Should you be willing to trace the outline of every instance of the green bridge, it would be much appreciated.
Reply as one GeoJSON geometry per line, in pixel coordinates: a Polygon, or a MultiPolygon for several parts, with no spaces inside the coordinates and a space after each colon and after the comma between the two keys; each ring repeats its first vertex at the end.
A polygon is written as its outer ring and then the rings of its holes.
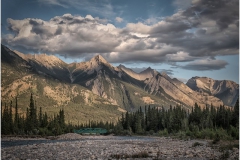
{"type": "Polygon", "coordinates": [[[79,134],[106,134],[107,132],[107,130],[102,128],[81,128],[83,129],[75,130],[74,128],[73,132],[79,134]]]}

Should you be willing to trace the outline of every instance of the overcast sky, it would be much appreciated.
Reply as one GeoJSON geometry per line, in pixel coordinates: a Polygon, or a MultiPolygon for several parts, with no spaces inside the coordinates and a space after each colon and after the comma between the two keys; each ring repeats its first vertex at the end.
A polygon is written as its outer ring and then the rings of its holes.
{"type": "Polygon", "coordinates": [[[136,0],[39,0],[26,0],[22,1],[16,0],[3,0],[1,6],[1,38],[2,44],[7,45],[9,48],[18,50],[24,53],[41,53],[54,54],[63,60],[68,63],[88,60],[96,54],[100,54],[108,61],[116,66],[122,64],[138,72],[150,67],[159,71],[164,72],[185,82],[190,78],[194,76],[204,76],[219,80],[227,79],[239,83],[239,0],[233,0],[136,0]]]}

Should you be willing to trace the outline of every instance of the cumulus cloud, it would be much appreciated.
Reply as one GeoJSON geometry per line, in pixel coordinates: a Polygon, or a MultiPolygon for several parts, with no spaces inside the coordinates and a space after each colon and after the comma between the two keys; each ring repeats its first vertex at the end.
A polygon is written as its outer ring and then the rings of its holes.
{"type": "Polygon", "coordinates": [[[17,36],[13,37],[9,37],[9,35],[3,38],[3,43],[4,42],[13,46],[26,47],[27,50],[31,50],[32,52],[36,52],[40,51],[49,53],[64,54],[68,54],[69,57],[79,56],[83,53],[103,53],[112,51],[115,47],[119,45],[121,38],[119,38],[119,32],[117,28],[111,24],[105,23],[106,21],[102,19],[97,18],[93,18],[90,14],[85,17],[77,16],[73,16],[70,14],[66,14],[62,16],[58,16],[53,18],[48,21],[44,21],[40,19],[33,19],[29,18],[21,20],[8,19],[9,29],[17,36]]]}
{"type": "MultiPolygon", "coordinates": [[[[166,63],[171,64],[183,62],[190,62],[181,68],[196,70],[215,70],[224,68],[227,64],[225,61],[217,60],[204,60],[210,57],[239,54],[239,27],[238,23],[239,19],[238,10],[239,2],[236,0],[229,1],[221,0],[212,0],[211,2],[206,0],[191,0],[191,7],[184,7],[171,16],[163,18],[155,19],[154,23],[145,21],[146,22],[129,23],[123,28],[119,28],[110,23],[111,21],[88,15],[84,17],[68,14],[54,17],[47,21],[39,19],[29,18],[18,20],[9,18],[7,21],[9,26],[8,28],[13,34],[2,35],[2,43],[14,48],[36,53],[41,52],[54,54],[58,54],[69,57],[89,57],[98,54],[103,54],[109,62],[116,62],[120,63],[124,62],[139,61],[157,63],[166,63]]],[[[76,1],[72,0],[68,2],[57,0],[45,0],[46,3],[58,5],[71,5],[75,3],[79,5],[76,1]]],[[[112,9],[110,3],[103,3],[102,8],[108,8],[109,14],[112,9]]],[[[116,17],[116,21],[121,22],[124,20],[120,17],[116,17]]],[[[180,5],[181,1],[175,1],[176,5],[180,5]]],[[[82,3],[88,3],[86,0],[82,3]]]]}
{"type": "Polygon", "coordinates": [[[116,22],[120,23],[123,22],[123,18],[119,17],[117,17],[115,18],[116,22]]]}

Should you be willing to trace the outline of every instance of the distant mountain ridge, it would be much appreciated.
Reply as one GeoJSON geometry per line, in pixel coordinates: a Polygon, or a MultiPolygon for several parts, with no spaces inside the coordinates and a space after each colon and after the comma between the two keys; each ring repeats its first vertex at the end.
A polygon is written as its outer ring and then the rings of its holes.
{"type": "MultiPolygon", "coordinates": [[[[39,101],[45,99],[41,103],[43,106],[45,102],[56,107],[67,107],[70,111],[77,106],[89,106],[88,108],[99,106],[111,106],[116,109],[110,110],[109,114],[120,115],[121,112],[137,110],[140,106],[149,105],[158,107],[163,106],[167,108],[171,105],[180,105],[189,109],[196,103],[203,107],[212,104],[216,106],[235,103],[236,98],[232,98],[232,95],[226,97],[220,96],[222,92],[217,92],[217,94],[203,94],[192,85],[185,84],[175,78],[170,78],[167,74],[158,72],[150,67],[143,71],[138,73],[122,65],[115,67],[110,64],[100,55],[95,56],[91,60],[84,62],[67,64],[58,58],[52,55],[41,54],[37,55],[30,55],[21,53],[17,51],[13,51],[2,45],[1,47],[2,55],[2,100],[9,100],[18,95],[26,98],[30,92],[34,92],[39,101]]],[[[82,108],[77,107],[79,114],[83,112],[82,108]]],[[[27,105],[26,100],[21,102],[22,106],[27,105]]],[[[234,89],[238,90],[239,85],[233,85],[234,89]]],[[[46,110],[54,110],[52,109],[45,105],[46,110]]],[[[91,113],[85,113],[91,115],[91,117],[96,117],[91,113]]],[[[239,95],[234,91],[235,97],[239,95]]],[[[223,92],[229,94],[233,92],[223,92]]],[[[105,116],[101,115],[103,120],[105,116]]],[[[95,110],[99,111],[100,107],[95,110]]]]}
{"type": "Polygon", "coordinates": [[[124,65],[120,65],[117,67],[126,73],[130,76],[136,79],[141,81],[147,79],[145,78],[150,78],[154,76],[157,72],[157,71],[152,69],[149,67],[145,70],[139,73],[137,73],[130,69],[125,67],[124,65]]]}
{"type": "Polygon", "coordinates": [[[223,101],[225,105],[232,106],[234,106],[236,102],[239,95],[239,84],[229,80],[216,80],[206,77],[192,77],[191,80],[190,78],[186,84],[188,87],[195,91],[197,91],[203,94],[208,95],[212,95],[216,97],[217,97],[223,101]]]}

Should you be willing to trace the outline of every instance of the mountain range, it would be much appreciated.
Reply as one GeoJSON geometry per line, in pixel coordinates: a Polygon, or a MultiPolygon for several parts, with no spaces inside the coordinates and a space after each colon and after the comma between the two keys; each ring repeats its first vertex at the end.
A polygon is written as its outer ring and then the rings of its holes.
{"type": "Polygon", "coordinates": [[[52,115],[57,112],[60,108],[64,108],[67,120],[73,123],[83,122],[89,119],[94,120],[108,120],[115,121],[121,116],[122,112],[138,110],[140,106],[150,105],[154,107],[162,107],[169,108],[170,105],[180,105],[188,110],[196,103],[203,107],[209,105],[220,106],[218,105],[233,106],[239,95],[239,85],[232,81],[226,80],[220,81],[205,77],[193,77],[185,84],[177,79],[169,77],[166,73],[160,73],[150,67],[143,71],[138,73],[122,65],[116,67],[107,62],[101,55],[97,55],[90,60],[85,62],[67,64],[55,56],[44,54],[26,54],[10,49],[1,44],[1,97],[3,103],[7,103],[17,97],[21,114],[25,114],[26,109],[29,104],[30,93],[33,93],[36,105],[52,115]]]}

